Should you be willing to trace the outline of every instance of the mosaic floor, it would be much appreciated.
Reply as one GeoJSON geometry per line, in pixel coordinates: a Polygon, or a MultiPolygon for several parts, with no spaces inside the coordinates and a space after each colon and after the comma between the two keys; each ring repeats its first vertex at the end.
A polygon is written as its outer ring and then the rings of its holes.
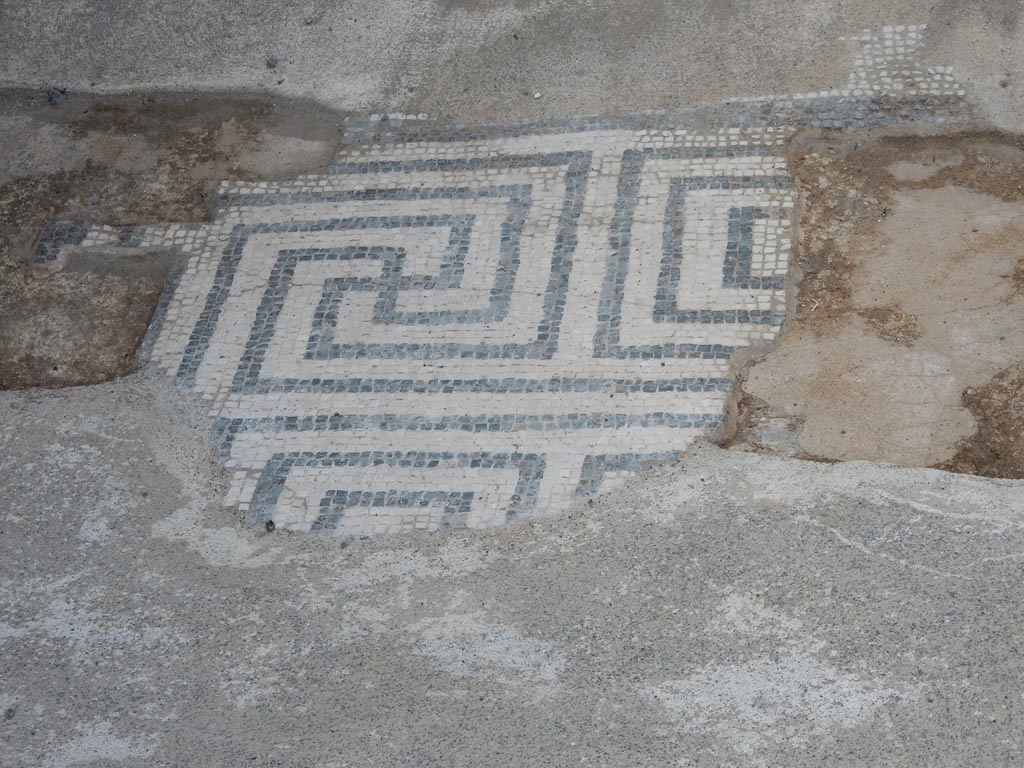
{"type": "Polygon", "coordinates": [[[780,146],[801,126],[841,127],[961,120],[969,113],[949,71],[917,65],[922,27],[895,27],[864,35],[849,83],[839,90],[657,114],[536,120],[507,125],[441,125],[420,119],[379,117],[346,126],[346,152],[322,175],[301,177],[289,183],[224,183],[215,220],[208,224],[111,228],[78,221],[52,221],[42,235],[36,261],[56,262],[75,248],[174,248],[188,257],[169,283],[141,353],[210,403],[215,435],[233,480],[226,503],[281,528],[359,537],[413,530],[492,526],[534,515],[557,513],[650,463],[675,458],[700,432],[719,423],[730,384],[729,358],[736,349],[773,338],[782,320],[795,198],[780,146]]]}

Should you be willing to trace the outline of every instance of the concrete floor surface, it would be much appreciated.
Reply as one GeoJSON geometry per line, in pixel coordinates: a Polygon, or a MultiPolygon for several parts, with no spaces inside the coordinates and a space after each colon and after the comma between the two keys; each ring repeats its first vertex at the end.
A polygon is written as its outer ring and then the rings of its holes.
{"type": "MultiPolygon", "coordinates": [[[[0,393],[0,766],[579,766],[1010,766],[1024,763],[1024,663],[1020,641],[1024,610],[1024,483],[864,462],[829,465],[695,444],[678,464],[652,471],[560,518],[534,520],[491,531],[455,531],[354,544],[248,526],[221,505],[227,481],[209,436],[208,407],[153,369],[144,369],[105,384],[0,393]]],[[[132,122],[121,126],[112,168],[146,185],[117,187],[122,200],[136,190],[144,213],[150,192],[170,179],[257,176],[276,161],[285,175],[319,169],[332,157],[331,122],[345,114],[400,112],[471,121],[661,109],[841,86],[863,30],[926,23],[926,62],[953,68],[982,124],[1016,131],[1024,114],[1024,49],[1019,2],[1000,2],[608,2],[473,2],[97,3],[45,0],[0,6],[0,85],[37,90],[31,109],[43,110],[48,87],[81,92],[261,91],[300,115],[264,156],[238,131],[215,147],[158,147],[149,128],[131,145],[132,122]],[[315,130],[303,124],[301,95],[319,101],[315,130]],[[245,167],[231,163],[235,144],[244,146],[245,167]]],[[[72,129],[49,127],[18,105],[3,113],[2,181],[97,168],[72,129]],[[31,159],[17,149],[30,132],[31,159]]],[[[2,221],[13,254],[38,227],[12,197],[0,197],[0,212],[25,223],[2,221]]],[[[202,207],[196,202],[173,211],[184,220],[202,207]]]]}
{"type": "Polygon", "coordinates": [[[216,507],[205,416],[167,382],[143,372],[115,383],[51,394],[6,393],[0,398],[5,506],[0,567],[4,729],[0,763],[12,766],[133,765],[159,766],[638,765],[1013,765],[1021,760],[1024,663],[1017,640],[1023,619],[1024,484],[862,463],[825,465],[698,447],[679,466],[661,469],[569,516],[486,532],[458,532],[347,546],[302,535],[252,533],[216,507]]]}

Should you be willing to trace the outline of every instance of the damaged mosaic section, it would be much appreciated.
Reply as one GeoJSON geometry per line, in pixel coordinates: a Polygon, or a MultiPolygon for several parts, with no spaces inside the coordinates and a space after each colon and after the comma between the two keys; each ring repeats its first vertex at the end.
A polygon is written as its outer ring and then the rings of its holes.
{"type": "Polygon", "coordinates": [[[729,359],[736,350],[774,339],[785,312],[784,282],[792,246],[794,186],[780,148],[801,125],[836,127],[964,119],[969,112],[950,73],[915,65],[922,28],[896,27],[863,37],[864,51],[846,89],[658,114],[533,120],[510,125],[462,126],[386,117],[348,124],[346,150],[325,173],[285,183],[225,183],[212,224],[118,228],[63,221],[48,225],[36,254],[40,265],[58,262],[70,249],[170,247],[187,257],[169,281],[142,352],[183,387],[209,400],[221,453],[233,476],[226,503],[281,528],[356,536],[492,525],[565,510],[572,503],[621,482],[631,471],[678,456],[698,434],[720,423],[731,380],[729,359]]]}

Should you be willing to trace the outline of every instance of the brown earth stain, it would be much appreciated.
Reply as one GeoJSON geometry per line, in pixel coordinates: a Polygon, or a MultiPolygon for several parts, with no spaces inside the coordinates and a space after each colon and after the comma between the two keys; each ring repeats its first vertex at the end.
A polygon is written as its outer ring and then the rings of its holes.
{"type": "Polygon", "coordinates": [[[0,161],[0,389],[93,384],[137,369],[135,353],[151,319],[171,263],[166,252],[132,251],[131,260],[144,268],[122,269],[123,248],[43,274],[29,264],[40,230],[51,219],[77,219],[118,226],[166,222],[200,223],[211,219],[218,183],[233,179],[274,180],[319,171],[333,159],[339,147],[341,115],[310,102],[240,95],[138,95],[94,97],[75,95],[54,109],[43,94],[21,91],[0,91],[0,142],[31,148],[29,162],[11,152],[0,161]]]}
{"type": "Polygon", "coordinates": [[[973,413],[978,425],[976,433],[959,445],[956,456],[939,467],[950,471],[980,475],[981,476],[1024,479],[1024,440],[1021,433],[1024,428],[1024,364],[1019,364],[1000,373],[988,385],[967,389],[963,394],[963,404],[973,413]]]}
{"type": "Polygon", "coordinates": [[[916,316],[906,313],[898,303],[866,308],[859,308],[855,311],[860,317],[866,320],[875,333],[885,340],[908,345],[912,344],[914,339],[920,337],[920,332],[916,316]]]}
{"type": "Polygon", "coordinates": [[[1022,377],[1011,373],[1024,357],[1024,321],[1024,140],[995,133],[970,133],[942,136],[889,136],[875,132],[807,132],[797,136],[788,147],[790,165],[801,191],[802,205],[794,264],[794,301],[775,347],[742,370],[733,412],[721,441],[738,448],[825,460],[868,459],[1002,477],[1024,477],[1024,429],[1020,409],[1022,377]],[[796,438],[765,425],[795,424],[796,438]]]}

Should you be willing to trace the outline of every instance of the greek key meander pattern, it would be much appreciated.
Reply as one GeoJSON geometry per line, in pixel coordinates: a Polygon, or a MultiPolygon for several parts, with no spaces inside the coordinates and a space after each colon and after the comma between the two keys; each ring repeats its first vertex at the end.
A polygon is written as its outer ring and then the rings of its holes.
{"type": "Polygon", "coordinates": [[[784,315],[784,282],[792,245],[794,190],[780,147],[801,126],[841,127],[963,120],[970,114],[950,72],[916,64],[923,28],[893,27],[858,38],[864,49],[844,90],[656,114],[533,120],[498,126],[437,125],[421,119],[376,118],[347,125],[348,150],[325,173],[285,183],[224,183],[213,223],[117,228],[76,221],[50,222],[35,254],[40,266],[55,263],[78,248],[174,248],[186,257],[169,281],[141,353],[209,403],[220,451],[233,477],[226,503],[279,527],[361,537],[402,531],[495,526],[517,518],[556,513],[653,462],[672,460],[701,432],[719,423],[731,380],[729,357],[739,348],[774,338],[784,315]]]}

